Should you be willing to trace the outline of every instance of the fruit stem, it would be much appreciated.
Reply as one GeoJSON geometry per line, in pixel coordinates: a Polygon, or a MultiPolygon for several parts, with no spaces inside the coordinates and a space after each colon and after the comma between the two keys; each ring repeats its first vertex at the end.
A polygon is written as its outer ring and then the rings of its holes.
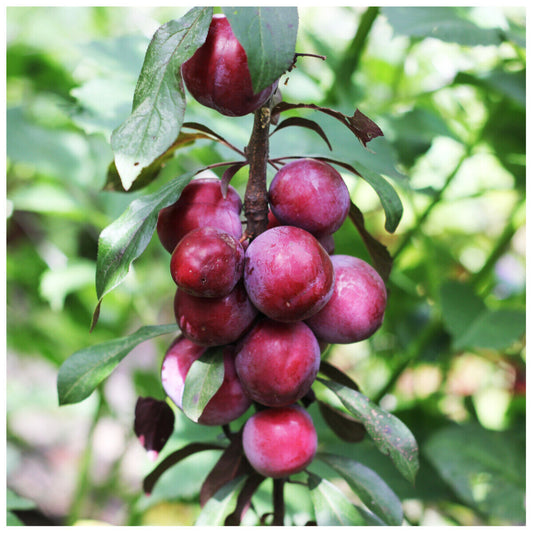
{"type": "Polygon", "coordinates": [[[284,526],[284,521],[285,507],[283,489],[284,491],[284,484],[286,480],[283,478],[278,479],[273,479],[273,519],[272,526],[284,526]]]}
{"type": "Polygon", "coordinates": [[[247,222],[245,233],[246,238],[252,239],[267,229],[268,219],[267,167],[269,151],[269,131],[271,118],[270,101],[268,101],[255,112],[252,132],[248,145],[245,150],[250,169],[248,182],[246,188],[244,202],[244,209],[247,222]]]}

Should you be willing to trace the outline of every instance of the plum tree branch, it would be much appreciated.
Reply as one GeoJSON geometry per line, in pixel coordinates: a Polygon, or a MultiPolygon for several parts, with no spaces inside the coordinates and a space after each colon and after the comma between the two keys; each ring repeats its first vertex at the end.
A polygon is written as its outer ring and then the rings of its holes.
{"type": "Polygon", "coordinates": [[[271,118],[270,100],[255,112],[253,127],[249,143],[245,151],[250,166],[249,176],[244,199],[244,208],[247,224],[244,237],[252,239],[264,231],[268,223],[268,211],[267,176],[266,168],[268,163],[269,149],[269,133],[271,118]]]}

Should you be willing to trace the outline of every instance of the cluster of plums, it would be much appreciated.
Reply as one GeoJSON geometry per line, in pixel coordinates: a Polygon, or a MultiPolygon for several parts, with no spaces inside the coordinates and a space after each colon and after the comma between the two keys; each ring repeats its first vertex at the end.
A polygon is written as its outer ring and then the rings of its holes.
{"type": "MultiPolygon", "coordinates": [[[[333,235],[346,219],[350,206],[349,192],[340,174],[331,166],[318,160],[303,158],[284,165],[273,178],[268,191],[270,211],[267,230],[250,241],[244,236],[241,218],[242,201],[236,189],[230,185],[224,195],[218,177],[197,178],[187,185],[176,203],[161,210],[158,217],[157,230],[161,243],[171,255],[170,273],[177,287],[174,300],[174,313],[181,332],[168,349],[163,361],[161,373],[164,390],[174,403],[181,409],[186,376],[193,363],[210,347],[221,346],[224,364],[224,381],[197,421],[206,425],[225,425],[242,416],[254,402],[257,411],[246,421],[243,431],[243,450],[251,465],[263,475],[275,478],[285,477],[302,470],[313,460],[318,438],[311,417],[297,402],[309,392],[319,370],[321,350],[330,343],[352,343],[368,338],[381,324],[386,303],[386,290],[382,280],[372,267],[360,259],[344,255],[334,255],[333,235]]],[[[241,116],[256,110],[268,100],[276,88],[277,82],[257,94],[253,92],[246,54],[225,16],[214,14],[205,43],[181,67],[181,73],[188,90],[197,101],[228,116],[241,116]]]]}
{"type": "Polygon", "coordinates": [[[242,202],[236,189],[230,185],[224,197],[219,179],[215,177],[196,178],[187,185],[176,203],[159,212],[157,230],[161,243],[171,253],[170,273],[177,287],[174,300],[174,313],[181,333],[168,349],[162,364],[162,384],[168,396],[181,409],[185,379],[191,366],[209,347],[222,346],[225,372],[223,384],[207,405],[197,422],[207,425],[225,425],[243,415],[253,402],[259,409],[245,423],[243,435],[243,450],[254,468],[264,475],[277,478],[301,471],[311,462],[316,451],[317,439],[311,416],[296,403],[308,393],[318,373],[322,349],[330,343],[353,343],[370,337],[382,323],[387,297],[383,280],[369,264],[356,257],[334,254],[332,236],[344,222],[350,206],[349,194],[341,175],[331,166],[319,160],[304,158],[286,164],[276,173],[269,187],[269,222],[268,229],[249,242],[243,236],[241,215],[242,202]]]}

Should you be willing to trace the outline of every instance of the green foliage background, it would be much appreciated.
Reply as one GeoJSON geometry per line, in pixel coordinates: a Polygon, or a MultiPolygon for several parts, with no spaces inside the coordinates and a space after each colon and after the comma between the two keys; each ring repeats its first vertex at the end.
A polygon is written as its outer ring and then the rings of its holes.
{"type": "MultiPolygon", "coordinates": [[[[355,444],[342,443],[323,423],[317,409],[310,409],[318,428],[322,451],[351,456],[378,472],[402,500],[406,522],[423,525],[503,525],[525,523],[525,8],[301,7],[297,51],[327,55],[327,61],[302,57],[281,85],[286,101],[326,105],[351,116],[356,107],[377,123],[385,134],[364,148],[336,122],[305,109],[295,113],[318,121],[332,142],[333,152],[310,130],[288,128],[272,136],[272,155],[321,155],[358,163],[389,179],[402,198],[405,213],[395,234],[387,233],[378,196],[365,182],[345,174],[353,200],[365,215],[366,228],[389,249],[395,260],[388,286],[389,304],[382,329],[367,342],[331,348],[330,360],[354,379],[368,397],[403,420],[416,436],[421,452],[421,468],[414,487],[408,484],[368,440],[355,444]]],[[[132,431],[135,400],[139,394],[163,398],[158,376],[162,355],[172,339],[161,337],[139,345],[96,392],[82,403],[58,408],[56,392],[57,368],[75,350],[132,333],[141,326],[172,323],[173,284],[168,271],[168,256],[155,237],[122,285],[104,298],[98,325],[88,333],[96,301],[94,276],[98,235],[139,195],[156,190],[173,177],[233,156],[223,146],[200,140],[178,151],[147,190],[128,193],[103,190],[112,156],[109,135],[129,114],[135,84],[149,39],[158,26],[185,13],[189,8],[9,7],[7,12],[7,104],[6,393],[8,522],[79,524],[93,519],[117,525],[193,524],[200,508],[196,502],[201,481],[217,458],[215,451],[196,454],[165,474],[150,497],[141,493],[142,477],[153,468],[132,431]]],[[[241,148],[247,144],[253,117],[227,119],[189,99],[185,120],[202,122],[241,148]]],[[[199,427],[178,414],[175,433],[161,455],[195,439],[217,438],[218,429],[199,427]]],[[[303,524],[311,517],[311,504],[304,488],[294,484],[287,492],[288,523],[303,524]]],[[[336,236],[336,252],[369,258],[358,233],[348,220],[336,236]]],[[[320,464],[315,469],[353,497],[333,471],[320,464]]],[[[270,510],[265,491],[260,489],[255,502],[257,509],[270,510]]],[[[243,193],[247,174],[239,172],[231,182],[243,193]]],[[[318,384],[316,394],[330,398],[318,384]]]]}

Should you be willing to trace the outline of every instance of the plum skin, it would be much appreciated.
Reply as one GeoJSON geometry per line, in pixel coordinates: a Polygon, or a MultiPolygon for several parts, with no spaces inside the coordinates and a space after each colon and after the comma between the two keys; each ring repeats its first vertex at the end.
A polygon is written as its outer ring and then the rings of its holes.
{"type": "Polygon", "coordinates": [[[258,313],[257,309],[253,306],[246,292],[241,280],[228,295],[220,298],[203,298],[190,295],[177,288],[174,299],[174,312],[176,321],[184,336],[196,343],[205,346],[213,346],[231,344],[240,338],[252,325],[258,313]]]}
{"type": "Polygon", "coordinates": [[[303,397],[310,389],[318,373],[320,362],[320,348],[317,340],[309,327],[304,322],[282,323],[265,318],[258,321],[247,335],[238,345],[235,363],[237,374],[247,394],[255,401],[261,404],[274,407],[290,405],[303,397]]]}
{"type": "Polygon", "coordinates": [[[249,245],[245,252],[244,275],[245,286],[252,303],[263,313],[270,318],[284,322],[293,322],[303,320],[318,312],[327,302],[332,295],[334,280],[334,271],[329,255],[315,238],[308,231],[292,226],[276,226],[258,235],[249,245]]]}
{"type": "MultiPolygon", "coordinates": [[[[225,346],[223,350],[224,364],[224,381],[219,389],[207,404],[198,420],[199,425],[224,425],[240,417],[251,406],[251,401],[246,395],[235,372],[234,360],[235,350],[234,346],[225,346]]],[[[204,353],[207,348],[196,344],[181,335],[172,342],[168,349],[163,360],[161,371],[161,378],[163,387],[166,393],[177,407],[182,408],[183,391],[186,377],[192,364],[204,353]]]]}
{"type": "Polygon", "coordinates": [[[316,236],[330,235],[339,229],[346,218],[350,208],[350,197],[348,189],[341,175],[330,164],[311,158],[301,158],[285,165],[276,173],[269,187],[269,199],[271,211],[282,224],[297,226],[308,231],[316,236]]]}
{"type": "Polygon", "coordinates": [[[358,342],[368,338],[378,330],[382,323],[387,302],[387,291],[383,280],[371,265],[359,258],[346,255],[332,255],[331,259],[335,270],[335,284],[333,294],[327,304],[316,314],[309,318],[306,322],[320,341],[336,344],[344,344],[358,342]]]}
{"type": "Polygon", "coordinates": [[[257,412],[246,421],[243,432],[243,447],[245,455],[254,469],[266,477],[277,478],[283,478],[302,471],[311,463],[314,458],[317,447],[317,434],[311,417],[306,410],[298,405],[292,405],[283,407],[267,408],[257,412]]]}
{"type": "Polygon", "coordinates": [[[194,296],[214,298],[226,296],[231,292],[242,276],[244,264],[244,250],[239,241],[232,235],[218,228],[208,226],[189,231],[176,246],[171,256],[170,267],[171,276],[178,287],[185,292],[194,296]]]}
{"type": "Polygon", "coordinates": [[[172,253],[179,241],[189,232],[200,227],[211,226],[224,230],[238,239],[242,236],[242,224],[240,218],[240,214],[242,207],[242,202],[237,191],[230,184],[225,198],[222,193],[221,181],[216,178],[200,178],[192,180],[183,190],[179,198],[175,203],[160,210],[156,227],[159,240],[168,252],[172,253]]]}
{"type": "Polygon", "coordinates": [[[205,42],[196,51],[190,59],[184,62],[181,68],[182,77],[188,90],[198,102],[227,116],[242,116],[254,111],[267,101],[275,90],[277,82],[257,93],[253,92],[251,79],[246,52],[235,36],[227,18],[221,14],[215,14],[212,19],[205,42]]]}

